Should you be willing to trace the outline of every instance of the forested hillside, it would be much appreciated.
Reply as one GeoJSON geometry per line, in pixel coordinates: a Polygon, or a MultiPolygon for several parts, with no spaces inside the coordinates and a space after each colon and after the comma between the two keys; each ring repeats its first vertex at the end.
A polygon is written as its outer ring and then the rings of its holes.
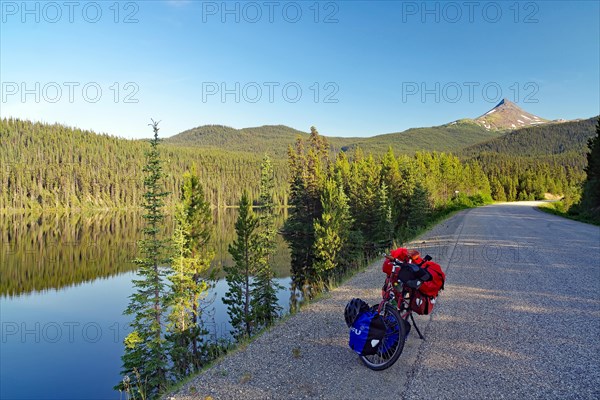
{"type": "Polygon", "coordinates": [[[572,151],[579,153],[583,153],[587,147],[587,142],[594,134],[597,117],[595,117],[590,119],[528,127],[513,131],[485,142],[479,143],[468,147],[461,152],[467,156],[473,156],[485,152],[492,152],[515,156],[533,156],[562,154],[572,151]]]}
{"type": "MultiPolygon", "coordinates": [[[[148,142],[141,140],[129,140],[66,127],[58,124],[51,125],[13,119],[3,119],[0,124],[0,209],[75,208],[135,208],[139,206],[142,196],[144,153],[148,148],[148,142]]],[[[195,163],[206,190],[208,199],[214,206],[234,205],[245,188],[253,195],[258,195],[259,168],[263,155],[209,149],[189,148],[164,144],[162,148],[167,173],[166,190],[172,193],[166,201],[171,204],[178,194],[183,173],[195,163]]],[[[281,203],[285,202],[287,174],[284,160],[275,158],[276,200],[281,203]]]]}

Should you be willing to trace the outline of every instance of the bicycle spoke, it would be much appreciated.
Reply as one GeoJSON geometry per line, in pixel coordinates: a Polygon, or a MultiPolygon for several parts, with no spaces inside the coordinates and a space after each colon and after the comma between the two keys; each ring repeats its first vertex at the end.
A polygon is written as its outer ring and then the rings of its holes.
{"type": "Polygon", "coordinates": [[[376,354],[367,356],[361,356],[362,361],[370,368],[376,370],[386,369],[395,363],[403,349],[404,343],[403,322],[395,307],[387,304],[382,313],[386,326],[386,333],[376,354]]]}

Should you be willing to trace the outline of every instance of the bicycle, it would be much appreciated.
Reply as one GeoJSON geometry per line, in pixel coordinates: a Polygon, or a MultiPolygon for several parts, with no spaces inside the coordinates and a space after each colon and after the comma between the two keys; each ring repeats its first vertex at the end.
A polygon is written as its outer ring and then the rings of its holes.
{"type": "MultiPolygon", "coordinates": [[[[382,300],[377,307],[377,311],[383,318],[386,328],[386,333],[375,355],[360,355],[361,360],[368,368],[378,371],[386,369],[393,365],[398,359],[402,352],[411,329],[409,317],[421,340],[425,339],[416,325],[410,305],[411,299],[421,283],[432,279],[431,275],[416,264],[403,262],[387,254],[382,255],[393,264],[392,272],[387,275],[382,291],[382,300]]],[[[424,261],[432,260],[430,256],[425,256],[424,261]]]]}

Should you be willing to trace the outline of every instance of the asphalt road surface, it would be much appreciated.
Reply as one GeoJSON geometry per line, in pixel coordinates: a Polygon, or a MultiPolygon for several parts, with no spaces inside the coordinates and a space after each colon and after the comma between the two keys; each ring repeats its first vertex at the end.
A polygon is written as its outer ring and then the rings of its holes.
{"type": "Polygon", "coordinates": [[[432,315],[419,317],[417,321],[427,340],[422,342],[413,331],[398,362],[386,371],[376,372],[367,369],[347,346],[348,333],[343,316],[345,303],[353,297],[360,297],[372,304],[378,301],[384,277],[379,261],[338,288],[264,334],[242,349],[222,360],[167,398],[190,399],[295,399],[600,399],[600,228],[543,213],[533,207],[536,203],[525,202],[488,206],[459,213],[408,245],[434,257],[448,274],[446,286],[432,315]]]}

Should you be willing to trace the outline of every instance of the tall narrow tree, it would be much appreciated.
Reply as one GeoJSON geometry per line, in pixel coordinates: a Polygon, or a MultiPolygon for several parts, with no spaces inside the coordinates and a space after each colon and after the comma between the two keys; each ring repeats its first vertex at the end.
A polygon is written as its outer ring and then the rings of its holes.
{"type": "Polygon", "coordinates": [[[600,220],[600,119],[599,117],[596,127],[596,135],[588,140],[588,148],[587,159],[588,163],[585,169],[586,175],[586,180],[584,185],[581,203],[585,212],[589,214],[594,218],[600,220]]]}
{"type": "Polygon", "coordinates": [[[315,252],[316,258],[315,269],[322,284],[328,285],[329,279],[333,278],[337,268],[342,264],[345,255],[342,250],[348,246],[353,221],[351,217],[347,198],[341,185],[333,179],[328,179],[324,186],[323,194],[321,198],[323,210],[322,216],[318,219],[314,221],[315,237],[315,252]]]}
{"type": "Polygon", "coordinates": [[[310,298],[313,294],[312,286],[318,279],[314,266],[315,257],[314,252],[315,235],[314,230],[314,220],[320,217],[322,213],[321,197],[322,187],[329,169],[328,146],[326,139],[319,134],[315,127],[311,127],[308,150],[305,149],[303,141],[298,139],[294,148],[288,150],[290,173],[290,214],[283,228],[283,235],[290,248],[293,288],[301,290],[304,296],[310,298]]]}
{"type": "Polygon", "coordinates": [[[175,217],[176,225],[173,237],[175,252],[172,262],[172,270],[169,278],[172,283],[172,291],[170,301],[171,308],[169,332],[171,358],[175,375],[181,377],[199,369],[203,362],[201,353],[199,348],[202,341],[202,335],[206,333],[202,326],[199,304],[202,298],[206,296],[209,286],[207,279],[207,275],[214,252],[209,247],[212,229],[212,214],[209,203],[205,201],[204,191],[194,170],[184,174],[181,196],[181,202],[178,206],[175,217]]]}
{"type": "Polygon", "coordinates": [[[281,308],[278,304],[277,291],[282,288],[275,280],[272,266],[273,258],[276,248],[275,237],[276,233],[275,226],[274,183],[274,175],[273,166],[269,157],[265,156],[261,165],[261,173],[260,194],[258,203],[259,209],[257,236],[258,244],[258,263],[251,291],[252,299],[251,304],[253,312],[253,319],[257,327],[270,325],[278,318],[281,308]]]}
{"type": "Polygon", "coordinates": [[[385,182],[382,181],[378,191],[378,195],[376,201],[377,206],[376,221],[374,222],[376,227],[375,232],[375,242],[377,249],[381,250],[388,249],[391,247],[394,237],[394,227],[392,219],[392,208],[389,194],[389,189],[385,182]]]}
{"type": "Polygon", "coordinates": [[[224,267],[228,290],[222,302],[227,305],[228,312],[233,330],[232,334],[237,339],[251,336],[253,329],[251,302],[251,276],[256,271],[259,260],[257,253],[258,242],[256,232],[258,221],[252,210],[247,192],[243,192],[239,207],[239,215],[235,225],[237,239],[228,247],[234,261],[234,266],[224,267]]]}
{"type": "Polygon", "coordinates": [[[415,187],[411,197],[408,209],[408,216],[407,223],[410,230],[414,231],[424,227],[427,223],[431,211],[430,196],[428,191],[422,184],[418,182],[415,187]]]}
{"type": "MultiPolygon", "coordinates": [[[[145,192],[143,198],[144,218],[146,226],[143,230],[144,239],[139,242],[141,256],[133,261],[139,266],[138,279],[132,280],[136,291],[130,297],[130,302],[124,313],[133,316],[132,331],[125,339],[125,352],[122,358],[122,374],[130,381],[137,382],[137,390],[144,394],[149,398],[155,397],[164,390],[167,382],[165,340],[163,336],[163,319],[166,309],[166,287],[163,279],[166,269],[162,268],[169,262],[165,252],[166,243],[162,231],[164,198],[169,194],[163,190],[164,178],[159,150],[158,123],[153,121],[152,126],[154,135],[150,143],[151,148],[146,154],[146,165],[143,170],[146,175],[144,181],[145,192]]],[[[126,389],[120,384],[120,389],[126,389]]]]}

